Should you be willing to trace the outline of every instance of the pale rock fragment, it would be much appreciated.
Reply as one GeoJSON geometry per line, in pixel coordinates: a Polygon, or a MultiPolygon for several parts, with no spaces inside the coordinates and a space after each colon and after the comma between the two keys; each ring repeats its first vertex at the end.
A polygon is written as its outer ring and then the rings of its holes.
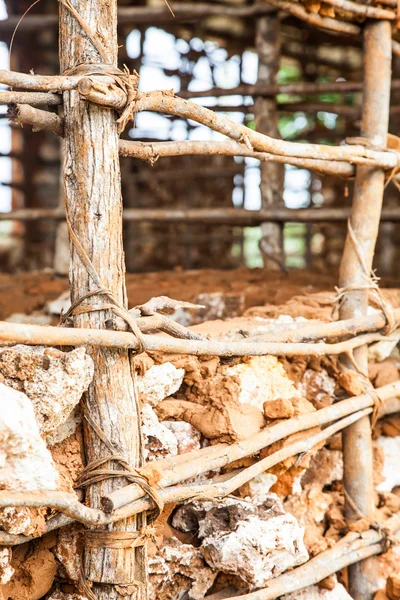
{"type": "Polygon", "coordinates": [[[52,319],[50,315],[47,315],[38,311],[31,314],[18,313],[14,313],[5,319],[5,321],[13,323],[40,325],[50,325],[52,319]]]}
{"type": "Polygon", "coordinates": [[[11,548],[2,547],[4,548],[0,548],[0,585],[4,585],[10,580],[14,573],[14,570],[11,565],[12,552],[11,548]]]}
{"type": "Polygon", "coordinates": [[[201,439],[201,435],[199,431],[189,423],[182,421],[163,421],[162,425],[168,429],[175,435],[177,442],[177,448],[178,454],[183,454],[195,450],[200,449],[201,445],[200,443],[201,439]]]}
{"type": "Polygon", "coordinates": [[[0,489],[6,489],[18,491],[27,490],[57,490],[58,474],[50,453],[41,437],[31,401],[25,394],[0,383],[0,489]]]}
{"type": "MultiPolygon", "coordinates": [[[[0,489],[6,489],[16,491],[45,489],[50,490],[57,489],[59,482],[59,475],[51,455],[40,435],[32,404],[26,395],[0,383],[0,489]]],[[[44,521],[41,510],[22,508],[7,507],[0,510],[0,527],[9,533],[30,535],[44,527],[44,521]]]]}
{"type": "Polygon", "coordinates": [[[33,347],[21,345],[0,349],[0,372],[4,377],[5,384],[26,394],[32,402],[37,422],[42,436],[53,432],[64,423],[87,389],[93,377],[94,368],[92,359],[87,355],[84,347],[77,348],[69,352],[65,353],[55,349],[39,346],[33,347]]]}
{"type": "Polygon", "coordinates": [[[64,568],[68,579],[75,582],[79,581],[81,573],[81,558],[83,545],[82,532],[83,527],[79,524],[76,524],[61,528],[58,532],[57,543],[53,551],[56,557],[64,568]]]}
{"type": "Polygon", "coordinates": [[[192,600],[202,600],[214,582],[216,575],[205,562],[199,549],[191,545],[182,543],[176,539],[168,538],[158,550],[157,555],[149,559],[149,597],[153,599],[173,600],[186,598],[192,600]]]}
{"type": "Polygon", "coordinates": [[[56,590],[58,591],[55,591],[50,595],[46,597],[46,600],[87,600],[87,596],[83,596],[78,593],[69,593],[63,592],[60,590],[56,590]]]}
{"type": "Polygon", "coordinates": [[[226,375],[238,377],[240,384],[239,402],[243,404],[249,404],[262,410],[265,402],[281,398],[290,400],[292,397],[301,396],[294,384],[289,378],[283,366],[275,356],[257,356],[248,358],[246,356],[241,363],[230,367],[225,367],[223,371],[226,375]]]}
{"type": "Polygon", "coordinates": [[[302,479],[302,484],[304,485],[308,483],[318,483],[323,486],[329,485],[335,481],[341,481],[343,478],[343,455],[341,450],[332,450],[326,447],[322,447],[312,458],[309,467],[306,471],[302,479]]]}
{"type": "Polygon", "coordinates": [[[381,450],[384,458],[383,467],[381,474],[384,480],[377,486],[377,491],[387,492],[391,492],[393,488],[400,485],[400,471],[399,467],[400,445],[400,436],[392,437],[381,436],[377,439],[376,443],[381,450]]]}
{"type": "Polygon", "coordinates": [[[391,334],[389,340],[380,341],[373,344],[368,347],[368,362],[381,362],[390,356],[397,345],[400,339],[400,331],[398,330],[391,334]]]}
{"type": "Polygon", "coordinates": [[[198,530],[198,536],[202,541],[200,549],[206,561],[212,569],[239,576],[252,589],[264,587],[270,579],[291,568],[301,564],[308,560],[308,554],[303,541],[304,530],[292,515],[286,513],[278,497],[270,493],[265,502],[258,505],[229,497],[217,502],[194,502],[177,510],[172,521],[173,526],[184,531],[198,530]]]}
{"type": "Polygon", "coordinates": [[[47,303],[45,308],[47,312],[51,315],[61,315],[61,313],[65,313],[69,308],[71,304],[70,297],[70,293],[68,289],[67,291],[63,292],[59,297],[54,300],[47,303]]]}
{"type": "Polygon", "coordinates": [[[137,376],[136,381],[137,390],[139,395],[139,400],[144,404],[148,404],[154,408],[163,400],[167,397],[175,393],[181,386],[185,373],[184,369],[180,368],[176,368],[171,362],[166,362],[159,365],[154,365],[141,376],[137,376]]]}
{"type": "Polygon", "coordinates": [[[144,404],[141,409],[142,431],[144,442],[144,455],[145,461],[150,461],[171,456],[178,455],[178,442],[174,433],[159,420],[153,409],[149,404],[144,404]]]}
{"type": "Polygon", "coordinates": [[[348,593],[343,585],[337,581],[335,576],[335,587],[331,590],[321,588],[316,585],[310,586],[301,590],[282,596],[282,600],[352,600],[352,597],[348,593]]]}
{"type": "Polygon", "coordinates": [[[266,501],[269,495],[269,491],[272,486],[277,482],[278,478],[275,474],[264,472],[259,475],[248,482],[240,489],[244,489],[246,494],[246,499],[248,495],[252,502],[256,504],[261,504],[266,501]]]}
{"type": "Polygon", "coordinates": [[[297,384],[297,388],[302,396],[313,403],[314,407],[318,409],[329,405],[333,403],[336,383],[334,379],[330,377],[326,370],[322,369],[317,371],[313,369],[306,369],[301,382],[297,384]]]}

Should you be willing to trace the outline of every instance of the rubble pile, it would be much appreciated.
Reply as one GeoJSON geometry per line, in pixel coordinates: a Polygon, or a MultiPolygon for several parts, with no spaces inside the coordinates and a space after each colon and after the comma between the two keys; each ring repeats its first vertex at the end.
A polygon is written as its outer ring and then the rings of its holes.
{"type": "MultiPolygon", "coordinates": [[[[340,432],[302,456],[289,458],[251,480],[226,498],[200,498],[185,504],[169,505],[155,526],[156,534],[149,546],[149,570],[150,598],[163,600],[200,599],[224,590],[244,593],[268,586],[270,580],[334,546],[348,530],[344,515],[343,462],[340,432]]],[[[155,353],[143,354],[131,359],[140,406],[146,463],[176,456],[220,443],[242,442],[269,426],[299,415],[309,414],[359,392],[356,379],[342,371],[335,357],[279,359],[273,356],[224,359],[155,353]]],[[[53,348],[18,346],[0,348],[0,489],[18,491],[43,489],[72,492],[85,463],[79,401],[93,378],[93,363],[83,347],[65,353],[53,348]]],[[[0,547],[0,600],[84,600],[79,586],[83,525],[74,523],[45,534],[46,524],[56,511],[48,509],[8,508],[0,510],[0,531],[42,538],[12,547],[0,547]]],[[[374,432],[377,519],[385,519],[400,511],[400,472],[397,465],[400,448],[400,415],[394,414],[379,420],[374,432]]],[[[198,325],[194,329],[217,337],[229,330],[233,337],[246,328],[270,329],[293,325],[301,316],[292,301],[288,317],[275,306],[273,316],[251,309],[252,315],[198,325]]],[[[347,600],[345,572],[341,572],[305,589],[283,597],[287,600],[347,600]]],[[[369,377],[376,387],[398,380],[399,357],[395,346],[372,356],[383,360],[369,363],[369,377]]],[[[227,467],[190,479],[191,484],[250,465],[290,443],[320,429],[297,433],[227,467]]],[[[387,582],[398,575],[400,548],[395,546],[379,557],[381,597],[385,598],[387,582]]],[[[322,295],[317,306],[324,316],[328,302],[322,295]]],[[[307,318],[317,308],[310,302],[307,318]]]]}

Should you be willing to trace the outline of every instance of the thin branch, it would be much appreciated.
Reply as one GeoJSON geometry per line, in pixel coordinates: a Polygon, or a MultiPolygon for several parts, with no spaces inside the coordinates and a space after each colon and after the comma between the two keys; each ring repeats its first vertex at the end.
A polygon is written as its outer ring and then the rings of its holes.
{"type": "Polygon", "coordinates": [[[17,124],[24,125],[31,125],[34,132],[45,130],[51,131],[60,137],[64,137],[64,120],[55,113],[35,108],[26,104],[10,104],[7,113],[9,120],[17,124]]]}
{"type": "Polygon", "coordinates": [[[120,140],[119,149],[120,156],[127,157],[133,157],[148,161],[152,163],[161,157],[188,155],[216,155],[253,157],[261,161],[284,163],[316,171],[320,173],[345,177],[350,177],[354,175],[354,167],[343,161],[327,161],[315,159],[305,159],[289,158],[265,152],[258,152],[250,150],[246,145],[229,141],[192,141],[170,142],[139,142],[120,140]]]}
{"type": "Polygon", "coordinates": [[[53,106],[62,104],[62,99],[61,95],[52,93],[38,92],[24,92],[4,91],[0,91],[0,105],[7,105],[11,103],[20,104],[29,104],[33,106],[42,105],[49,105],[53,106]]]}
{"type": "MultiPolygon", "coordinates": [[[[260,356],[270,354],[276,356],[317,356],[345,354],[351,353],[358,346],[388,339],[376,333],[369,333],[341,342],[329,344],[321,342],[313,344],[301,343],[280,343],[248,340],[241,342],[205,340],[181,340],[150,335],[144,335],[144,351],[160,351],[170,354],[180,353],[198,356],[206,355],[211,356],[260,356]]],[[[133,333],[81,328],[74,329],[12,323],[0,321],[0,341],[11,343],[21,343],[31,345],[49,345],[74,346],[91,345],[111,348],[138,349],[139,344],[133,333]]]]}
{"type": "Polygon", "coordinates": [[[337,161],[344,160],[354,164],[366,164],[366,158],[368,164],[386,169],[393,169],[398,163],[398,157],[396,153],[375,151],[360,145],[335,147],[316,144],[304,144],[293,142],[288,142],[261,134],[243,125],[235,123],[225,116],[213,112],[206,108],[192,102],[179,98],[168,92],[156,91],[157,92],[138,93],[136,105],[133,112],[152,111],[178,116],[195,121],[234,140],[240,144],[244,144],[252,151],[266,152],[287,157],[295,157],[313,159],[333,160],[337,161]]]}
{"type": "Polygon", "coordinates": [[[324,0],[324,3],[360,16],[367,18],[391,20],[395,20],[396,16],[395,12],[390,10],[374,6],[363,4],[359,4],[350,0],[324,0]]]}
{"type": "MultiPolygon", "coordinates": [[[[374,403],[372,396],[367,393],[362,395],[348,399],[310,414],[299,416],[264,429],[250,438],[230,445],[226,444],[219,444],[174,457],[160,460],[142,468],[141,473],[146,476],[146,469],[150,470],[152,479],[157,472],[160,478],[158,483],[162,487],[173,485],[206,472],[221,468],[235,461],[258,452],[262,449],[292,434],[325,424],[347,416],[357,411],[371,407],[374,403]]],[[[142,490],[134,484],[119,489],[102,499],[103,508],[108,512],[118,509],[140,498],[144,495],[142,490]]],[[[398,382],[379,388],[376,392],[383,402],[400,394],[400,380],[398,382]]]]}
{"type": "Polygon", "coordinates": [[[269,4],[283,10],[304,21],[314,26],[336,32],[348,35],[359,36],[361,32],[361,28],[355,24],[342,21],[328,17],[324,17],[320,15],[309,12],[299,3],[290,2],[286,0],[268,0],[269,4]]]}
{"type": "MultiPolygon", "coordinates": [[[[249,467],[229,474],[227,479],[215,482],[164,487],[159,492],[164,503],[177,503],[192,499],[213,499],[225,497],[255,477],[290,457],[310,451],[313,447],[364,416],[371,413],[373,409],[369,408],[354,413],[341,420],[310,438],[295,442],[261,460],[249,467]]],[[[119,510],[115,510],[112,514],[107,514],[100,510],[88,507],[79,502],[78,498],[73,494],[63,492],[42,490],[38,491],[16,492],[0,491],[0,508],[12,507],[28,507],[33,508],[50,507],[58,510],[69,517],[86,525],[102,525],[114,522],[153,508],[153,501],[148,497],[130,504],[119,510]]]]}
{"type": "Polygon", "coordinates": [[[76,88],[78,83],[82,76],[76,76],[54,75],[49,76],[28,74],[2,69],[0,72],[0,83],[12,87],[22,88],[26,90],[36,91],[59,92],[71,90],[76,88]]]}

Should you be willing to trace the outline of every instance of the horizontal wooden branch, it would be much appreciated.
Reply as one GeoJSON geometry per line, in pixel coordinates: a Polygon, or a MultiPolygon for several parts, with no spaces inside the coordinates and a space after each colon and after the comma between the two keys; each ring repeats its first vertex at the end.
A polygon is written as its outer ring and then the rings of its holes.
{"type": "MultiPolygon", "coordinates": [[[[134,209],[126,208],[123,213],[123,221],[130,222],[199,223],[212,225],[257,226],[264,222],[283,223],[314,223],[337,222],[346,223],[351,213],[351,208],[317,208],[291,209],[284,207],[268,208],[255,211],[238,208],[183,209],[166,209],[162,208],[146,209],[134,209]]],[[[21,221],[53,220],[60,221],[65,220],[65,212],[59,209],[32,208],[16,209],[9,212],[0,212],[0,221],[6,221],[10,220],[21,221]]],[[[400,222],[400,207],[387,207],[382,210],[381,222],[400,222]]]]}
{"type": "MultiPolygon", "coordinates": [[[[260,84],[241,84],[237,87],[225,89],[218,87],[200,91],[190,90],[180,90],[179,97],[186,99],[210,97],[227,97],[233,95],[248,96],[252,97],[257,96],[273,97],[279,94],[292,95],[317,95],[329,93],[339,93],[362,92],[362,82],[340,81],[315,83],[311,82],[304,82],[284,84],[272,84],[268,85],[260,84]]],[[[400,89],[400,79],[393,79],[391,83],[392,90],[400,89]]]]}
{"type": "MultiPolygon", "coordinates": [[[[174,23],[184,21],[195,21],[209,17],[216,16],[239,18],[246,18],[270,14],[274,9],[264,2],[259,2],[246,6],[231,6],[226,4],[198,2],[169,2],[173,15],[166,5],[154,6],[121,6],[118,10],[118,26],[143,24],[154,25],[165,23],[174,23]]],[[[19,26],[19,31],[36,31],[58,26],[58,15],[41,14],[43,15],[26,15],[19,26]]],[[[0,22],[0,33],[12,33],[22,17],[15,15],[11,15],[6,19],[0,22]]]]}
{"type": "Polygon", "coordinates": [[[350,0],[324,0],[326,4],[333,6],[341,10],[347,11],[365,18],[382,19],[391,21],[396,20],[396,15],[395,11],[382,8],[370,5],[357,3],[350,0]]]}
{"type": "Polygon", "coordinates": [[[64,137],[64,123],[62,118],[55,113],[35,108],[27,104],[10,104],[7,113],[9,120],[17,124],[24,125],[31,125],[34,132],[45,130],[51,131],[60,137],[64,137]]]}
{"type": "MultiPolygon", "coordinates": [[[[229,455],[229,450],[243,446],[248,455],[260,450],[254,439],[229,446],[224,444],[151,463],[148,468],[159,467],[163,484],[159,492],[161,497],[165,503],[177,503],[193,498],[213,499],[226,496],[261,473],[288,458],[308,451],[318,444],[372,411],[373,399],[363,395],[302,417],[298,417],[263,430],[256,437],[261,438],[265,447],[295,432],[302,431],[331,421],[335,423],[314,435],[288,445],[247,468],[236,470],[205,483],[174,485],[177,481],[182,481],[187,472],[187,463],[190,458],[198,459],[199,455],[203,453],[200,473],[214,468],[215,456],[210,466],[205,460],[205,455],[222,447],[225,452],[225,465],[237,459],[233,458],[234,452],[229,455]],[[359,410],[359,406],[371,405],[359,410]],[[347,416],[340,419],[343,414],[347,416]]],[[[88,525],[102,525],[114,522],[140,512],[153,508],[153,501],[139,489],[138,497],[116,510],[112,498],[117,495],[118,490],[103,500],[104,504],[115,509],[112,513],[90,508],[80,503],[78,497],[70,493],[45,491],[18,492],[0,491],[0,507],[14,506],[19,507],[23,506],[37,508],[48,506],[60,511],[68,518],[56,516],[48,524],[49,531],[75,520],[88,525]]],[[[0,532],[0,545],[11,545],[23,543],[24,536],[12,536],[4,532],[0,532]]],[[[389,398],[394,389],[400,390],[400,381],[398,387],[394,383],[377,391],[382,399],[389,398]]],[[[138,486],[128,486],[121,491],[125,491],[138,486]]],[[[146,466],[139,470],[146,475],[146,466]]]]}
{"type": "Polygon", "coordinates": [[[303,5],[298,2],[291,2],[287,0],[267,0],[271,5],[288,13],[314,26],[331,31],[348,35],[359,36],[361,32],[361,28],[357,25],[351,23],[309,12],[303,5]]]}
{"type": "MultiPolygon", "coordinates": [[[[369,408],[352,414],[339,421],[317,434],[293,443],[261,460],[247,468],[237,470],[213,481],[167,487],[163,487],[159,492],[164,504],[175,504],[195,498],[210,500],[225,497],[255,477],[290,457],[310,451],[313,447],[373,411],[369,408]]],[[[50,507],[58,510],[74,520],[89,526],[109,524],[141,512],[154,508],[154,503],[149,497],[143,498],[109,514],[105,513],[100,510],[87,507],[79,502],[78,498],[73,494],[62,492],[55,492],[47,491],[18,492],[0,491],[0,508],[13,507],[29,507],[33,508],[50,507]]]]}
{"type": "Polygon", "coordinates": [[[372,150],[360,145],[335,147],[317,144],[304,144],[293,142],[289,142],[269,137],[240,124],[236,124],[224,115],[217,114],[202,106],[175,96],[169,92],[158,91],[138,94],[134,112],[150,111],[179,116],[199,123],[232,139],[240,144],[244,144],[252,151],[265,152],[288,157],[342,161],[347,161],[353,164],[366,164],[392,170],[398,163],[397,153],[392,152],[384,152],[372,150]]]}
{"type": "Polygon", "coordinates": [[[20,104],[29,104],[33,106],[47,105],[52,106],[62,104],[62,96],[54,93],[38,92],[26,92],[4,91],[0,91],[0,105],[7,105],[11,103],[20,104]]]}
{"type": "MultiPolygon", "coordinates": [[[[174,457],[152,462],[150,468],[152,478],[157,471],[160,476],[159,485],[164,488],[209,471],[220,469],[231,463],[251,455],[292,434],[326,424],[354,413],[371,407],[374,403],[372,396],[367,393],[340,402],[336,404],[319,410],[313,413],[293,418],[264,429],[246,440],[231,444],[219,444],[174,457]]],[[[103,507],[108,512],[118,509],[144,496],[143,491],[136,485],[132,484],[115,491],[103,500],[103,507]]],[[[392,397],[400,395],[400,381],[378,388],[379,398],[384,402],[392,397]]],[[[146,475],[146,465],[141,470],[142,475],[146,475]]]]}
{"type": "MultiPolygon", "coordinates": [[[[345,341],[330,344],[321,342],[317,343],[282,343],[246,340],[241,342],[206,340],[182,340],[152,335],[143,335],[144,351],[160,351],[170,354],[180,353],[197,356],[261,356],[269,354],[276,356],[318,356],[346,354],[350,353],[357,347],[386,339],[380,333],[370,333],[357,336],[345,341]]],[[[86,345],[99,346],[111,348],[138,349],[139,344],[134,334],[123,332],[80,328],[78,329],[11,323],[0,320],[0,341],[11,343],[21,343],[31,345],[44,345],[79,346],[86,345]]]]}
{"type": "Polygon", "coordinates": [[[159,157],[166,157],[186,155],[216,155],[252,157],[261,161],[288,164],[316,171],[320,173],[345,177],[351,177],[354,173],[354,167],[343,161],[328,161],[312,159],[301,159],[281,156],[265,152],[258,152],[250,150],[246,145],[230,141],[200,141],[160,142],[151,143],[120,140],[119,147],[120,156],[138,158],[154,163],[159,157]]]}

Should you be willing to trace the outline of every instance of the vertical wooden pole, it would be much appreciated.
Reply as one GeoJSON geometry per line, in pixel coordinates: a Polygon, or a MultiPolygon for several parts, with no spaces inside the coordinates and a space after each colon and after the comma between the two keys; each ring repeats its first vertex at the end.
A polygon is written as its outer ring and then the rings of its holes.
{"type": "MultiPolygon", "coordinates": [[[[65,152],[63,172],[66,194],[66,204],[72,227],[99,275],[104,286],[111,290],[121,304],[126,305],[125,268],[122,241],[122,204],[116,116],[113,111],[82,101],[77,91],[64,93],[65,129],[65,152]]],[[[140,453],[139,415],[131,375],[128,352],[111,349],[89,348],[95,366],[95,375],[86,397],[89,414],[112,443],[134,467],[138,465],[140,453]]],[[[140,580],[144,581],[143,548],[85,548],[84,565],[84,578],[93,583],[92,591],[95,597],[102,600],[130,600],[147,597],[147,592],[133,583],[140,580]]],[[[117,66],[117,0],[71,0],[72,5],[105,48],[108,64],[117,66]]],[[[61,72],[81,64],[100,63],[104,61],[74,16],[60,4],[60,40],[59,44],[61,72]]],[[[79,257],[75,245],[70,241],[71,256],[70,269],[71,300],[75,300],[96,287],[79,257]]],[[[89,425],[85,423],[85,449],[88,462],[109,456],[110,452],[89,425]]],[[[125,478],[107,479],[88,488],[86,502],[93,507],[99,507],[101,496],[126,483],[125,478]]],[[[75,326],[103,329],[105,320],[110,317],[110,311],[103,310],[75,316],[75,326]]],[[[111,531],[136,531],[137,518],[131,518],[107,527],[111,531]]],[[[95,296],[88,302],[99,305],[104,302],[104,297],[95,296]]],[[[109,468],[114,468],[113,463],[108,463],[109,468]]]]}
{"type": "MultiPolygon", "coordinates": [[[[256,25],[256,49],[258,56],[258,76],[257,83],[264,86],[276,84],[280,60],[280,20],[276,14],[259,18],[256,25]]],[[[284,165],[271,162],[261,162],[260,169],[261,179],[260,186],[262,202],[262,208],[271,208],[271,206],[283,206],[284,172],[284,165]]],[[[263,223],[261,227],[263,240],[263,248],[265,249],[264,264],[268,269],[279,270],[279,264],[283,264],[283,225],[274,223],[263,223]],[[268,255],[275,258],[276,260],[269,259],[268,255]]],[[[279,138],[277,105],[275,98],[256,97],[254,105],[256,131],[279,138]]]]}
{"type": "MultiPolygon", "coordinates": [[[[366,24],[364,30],[364,73],[362,127],[362,135],[377,147],[385,148],[388,127],[391,78],[391,27],[389,22],[375,21],[366,24]]],[[[374,498],[371,431],[369,418],[365,417],[345,430],[343,434],[344,469],[344,484],[348,494],[362,513],[373,519],[374,515],[374,498]]],[[[359,166],[357,170],[351,217],[351,224],[367,269],[371,269],[379,225],[384,187],[384,173],[381,169],[359,166]]],[[[376,560],[371,558],[349,567],[350,593],[355,600],[371,600],[377,588],[377,573],[376,560]]],[[[355,246],[348,232],[340,269],[340,287],[365,283],[364,269],[360,263],[355,246]]],[[[368,290],[348,291],[340,311],[340,318],[345,319],[367,313],[368,303],[368,290]]],[[[362,347],[354,353],[360,369],[366,373],[368,368],[367,347],[362,347]]],[[[359,517],[347,502],[346,515],[349,520],[355,520],[359,517]]]]}

